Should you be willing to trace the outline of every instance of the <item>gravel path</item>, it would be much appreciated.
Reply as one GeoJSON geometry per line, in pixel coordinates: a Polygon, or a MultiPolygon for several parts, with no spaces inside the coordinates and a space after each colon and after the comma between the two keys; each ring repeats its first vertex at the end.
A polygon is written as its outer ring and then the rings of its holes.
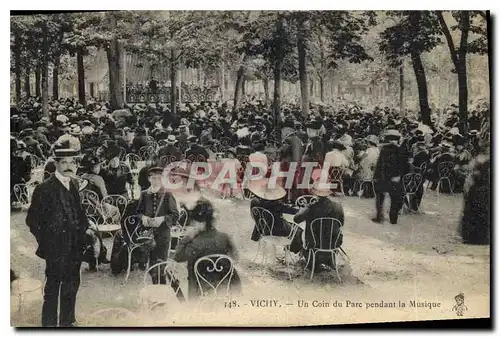
{"type": "MultiPolygon", "coordinates": [[[[452,309],[455,295],[463,291],[468,310],[463,317],[489,317],[490,246],[471,246],[461,244],[455,233],[462,204],[462,197],[441,195],[438,199],[432,192],[424,197],[422,208],[425,214],[402,215],[398,225],[371,223],[375,200],[354,197],[334,198],[343,204],[346,216],[343,246],[350,258],[350,263],[341,262],[342,285],[331,272],[317,273],[312,281],[302,271],[300,263],[293,270],[293,281],[289,281],[286,268],[278,263],[261,264],[252,262],[258,245],[249,239],[253,228],[248,201],[232,200],[213,200],[218,212],[217,229],[231,235],[239,252],[238,270],[242,278],[243,295],[236,299],[239,307],[228,309],[220,301],[201,306],[181,305],[172,301],[164,311],[151,314],[138,314],[137,319],[115,320],[104,317],[90,317],[91,313],[103,308],[116,307],[126,308],[137,313],[140,311],[139,298],[143,274],[137,270],[133,272],[127,284],[123,284],[124,276],[111,276],[108,264],[95,273],[82,272],[82,282],[77,301],[77,315],[80,325],[114,324],[121,325],[186,325],[219,326],[233,325],[246,326],[296,325],[396,321],[449,318],[457,318],[452,309]],[[277,307],[256,307],[255,300],[278,300],[277,307]],[[440,303],[439,307],[414,308],[409,301],[440,303]],[[395,302],[396,308],[375,306],[395,302]],[[309,307],[299,307],[299,300],[307,302],[309,307]],[[329,307],[312,307],[327,302],[329,307]],[[403,308],[399,302],[406,303],[403,308]]],[[[35,256],[35,242],[24,223],[25,213],[16,212],[11,214],[11,267],[18,275],[43,280],[44,261],[35,256]]],[[[22,316],[17,313],[17,297],[12,297],[12,326],[39,326],[42,295],[34,293],[24,299],[22,316]]],[[[175,269],[185,295],[187,291],[185,264],[178,264],[175,269]]],[[[111,239],[105,239],[110,252],[111,239]]]]}

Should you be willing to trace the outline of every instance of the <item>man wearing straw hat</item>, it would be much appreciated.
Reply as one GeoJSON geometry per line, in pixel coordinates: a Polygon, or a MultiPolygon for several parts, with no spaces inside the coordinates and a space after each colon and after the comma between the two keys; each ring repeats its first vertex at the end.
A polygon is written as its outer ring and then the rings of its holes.
{"type": "Polygon", "coordinates": [[[88,222],[84,210],[81,205],[77,182],[72,178],[76,171],[76,163],[75,158],[77,151],[70,147],[70,142],[66,141],[55,145],[54,155],[56,172],[50,178],[38,185],[33,194],[31,205],[27,214],[26,223],[36,239],[39,246],[35,254],[46,261],[46,282],[44,290],[44,301],[42,309],[42,326],[47,327],[62,326],[60,327],[76,326],[75,307],[76,297],[80,283],[80,268],[85,246],[85,234],[88,227],[88,222]],[[60,306],[58,323],[58,305],[60,301],[60,306]]]}

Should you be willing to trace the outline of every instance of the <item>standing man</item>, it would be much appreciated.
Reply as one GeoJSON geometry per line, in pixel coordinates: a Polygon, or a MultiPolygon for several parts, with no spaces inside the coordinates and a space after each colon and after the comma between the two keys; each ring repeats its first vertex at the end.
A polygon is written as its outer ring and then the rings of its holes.
{"type": "Polygon", "coordinates": [[[70,177],[75,175],[77,167],[75,159],[77,151],[69,147],[69,141],[55,145],[54,155],[56,172],[51,177],[40,184],[34,191],[31,204],[26,217],[26,223],[37,240],[38,248],[35,254],[46,261],[46,282],[44,290],[44,301],[42,309],[42,326],[47,327],[69,327],[76,326],[75,309],[76,297],[80,283],[80,268],[85,246],[85,233],[89,225],[80,201],[77,182],[70,177]],[[60,306],[58,315],[58,305],[60,301],[60,306]]]}
{"type": "Polygon", "coordinates": [[[383,222],[383,205],[385,197],[385,193],[389,193],[391,200],[389,215],[391,224],[397,224],[398,214],[403,204],[403,194],[401,178],[408,170],[408,159],[399,145],[401,134],[396,130],[388,130],[385,136],[385,141],[389,143],[384,145],[381,150],[374,172],[374,179],[376,195],[376,217],[371,220],[378,223],[383,222]]]}

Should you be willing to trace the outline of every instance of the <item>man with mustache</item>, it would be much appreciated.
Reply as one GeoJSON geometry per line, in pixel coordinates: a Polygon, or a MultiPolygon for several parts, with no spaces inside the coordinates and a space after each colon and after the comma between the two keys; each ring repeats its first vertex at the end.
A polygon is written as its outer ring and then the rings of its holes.
{"type": "Polygon", "coordinates": [[[36,239],[39,246],[35,254],[46,261],[46,282],[44,290],[44,301],[42,309],[42,327],[67,327],[76,326],[75,309],[76,297],[80,283],[80,268],[85,246],[85,233],[88,227],[88,222],[83,208],[80,201],[77,182],[72,178],[76,172],[77,165],[75,160],[76,150],[70,148],[69,141],[57,144],[54,148],[54,161],[56,172],[35,188],[31,204],[27,214],[26,223],[36,239]],[[58,305],[60,301],[60,306],[58,315],[58,305]]]}

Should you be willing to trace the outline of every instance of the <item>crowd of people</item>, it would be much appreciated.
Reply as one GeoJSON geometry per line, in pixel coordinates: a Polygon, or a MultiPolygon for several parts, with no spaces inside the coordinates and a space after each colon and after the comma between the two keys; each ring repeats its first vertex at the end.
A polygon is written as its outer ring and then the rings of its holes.
{"type": "MultiPolygon", "coordinates": [[[[291,213],[295,223],[306,222],[305,231],[298,229],[289,250],[306,258],[308,267],[326,271],[335,264],[330,254],[319,255],[315,260],[307,259],[307,250],[315,245],[314,233],[308,229],[317,217],[338,219],[338,228],[328,233],[338,248],[342,245],[341,227],[345,221],[342,205],[328,196],[338,195],[374,198],[376,224],[384,221],[383,203],[385,194],[390,196],[389,222],[396,225],[404,204],[411,213],[419,210],[426,180],[430,189],[445,193],[464,193],[464,211],[459,226],[464,243],[489,244],[489,106],[478,106],[470,112],[468,133],[459,134],[458,107],[452,106],[441,116],[432,115],[434,126],[423,125],[415,116],[403,117],[388,107],[363,107],[351,102],[340,102],[335,106],[311,105],[309,116],[304,116],[297,104],[285,104],[281,109],[282,113],[277,119],[262,101],[244,102],[237,110],[235,119],[231,105],[212,102],[180,104],[175,117],[164,104],[134,104],[113,112],[108,102],[91,101],[85,106],[71,99],[49,102],[49,116],[43,116],[39,100],[31,98],[11,110],[11,203],[17,202],[14,186],[36,184],[26,222],[39,244],[39,256],[47,260],[47,280],[42,318],[43,325],[57,325],[57,290],[60,283],[66,300],[61,302],[61,325],[74,324],[74,300],[79,283],[79,270],[83,252],[70,250],[76,247],[87,247],[86,238],[89,228],[83,207],[78,205],[81,191],[90,190],[101,200],[111,195],[120,195],[129,201],[122,220],[134,215],[140,228],[136,236],[149,237],[151,243],[142,259],[135,259],[143,267],[145,255],[151,264],[168,260],[170,249],[175,248],[175,261],[187,261],[190,297],[196,297],[198,287],[194,281],[194,264],[198,258],[211,254],[225,254],[237,258],[237,249],[227,234],[218,232],[214,225],[214,206],[201,196],[191,202],[177,191],[165,190],[164,173],[167,165],[180,161],[214,163],[232,161],[238,173],[236,179],[241,185],[248,165],[263,161],[267,167],[276,162],[281,172],[292,172],[291,185],[280,178],[277,186],[269,186],[274,171],[270,169],[262,180],[244,187],[230,188],[227,195],[244,198],[251,195],[250,209],[255,220],[258,215],[252,211],[257,208],[268,210],[275,220],[273,229],[262,228],[257,221],[251,239],[255,241],[266,235],[287,236],[296,229],[282,215],[291,213]],[[181,207],[185,210],[189,232],[172,247],[170,230],[179,220],[181,207]],[[321,186],[318,172],[328,167],[328,180],[337,184],[328,190],[321,186]],[[295,206],[300,196],[314,196],[315,201],[300,209],[295,206]],[[62,266],[76,272],[62,275],[56,271],[62,266]],[[34,170],[40,166],[43,172],[35,178],[34,170]],[[146,164],[139,168],[133,157],[146,164]],[[64,221],[78,224],[69,229],[64,221]],[[141,193],[135,193],[137,184],[141,193]],[[410,188],[412,197],[407,198],[410,188]]],[[[120,256],[119,243],[131,239],[115,235],[111,262],[120,256]]],[[[184,168],[171,174],[186,180],[193,177],[193,172],[184,168]]],[[[237,275],[232,279],[236,289],[239,282],[237,275]]],[[[94,231],[94,241],[103,239],[94,231]]],[[[99,262],[109,262],[105,255],[99,262]]],[[[227,190],[217,191],[226,196],[227,190]]]]}

